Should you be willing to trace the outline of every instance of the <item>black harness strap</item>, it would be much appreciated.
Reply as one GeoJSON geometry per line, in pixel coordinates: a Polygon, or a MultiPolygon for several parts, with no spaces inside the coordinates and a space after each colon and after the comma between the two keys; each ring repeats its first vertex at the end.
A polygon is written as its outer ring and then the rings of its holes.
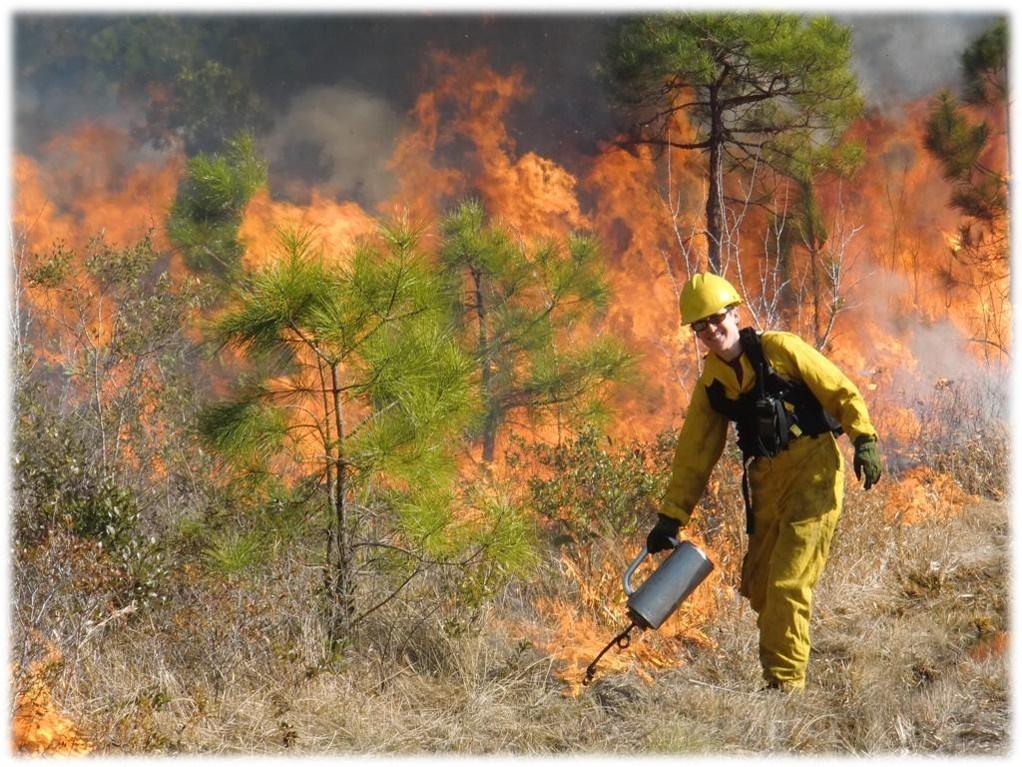
{"type": "Polygon", "coordinates": [[[749,466],[755,457],[743,459],[742,490],[746,516],[746,532],[749,537],[754,533],[754,515],[751,494],[751,485],[748,476],[748,472],[749,466]]]}

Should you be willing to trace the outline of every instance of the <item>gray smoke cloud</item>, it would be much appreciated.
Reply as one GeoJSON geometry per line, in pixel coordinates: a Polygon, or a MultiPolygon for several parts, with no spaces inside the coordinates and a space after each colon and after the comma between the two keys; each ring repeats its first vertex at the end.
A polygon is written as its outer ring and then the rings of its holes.
{"type": "MultiPolygon", "coordinates": [[[[969,412],[961,417],[974,419],[975,423],[946,424],[948,428],[965,427],[973,429],[993,421],[1006,422],[1009,417],[1008,407],[1011,383],[1005,359],[1001,365],[978,365],[976,340],[965,333],[948,318],[926,318],[919,314],[905,311],[905,303],[911,303],[912,287],[907,276],[875,266],[869,272],[869,291],[857,297],[858,310],[863,310],[882,327],[895,331],[898,339],[907,347],[914,366],[894,369],[891,384],[897,400],[921,412],[933,407],[935,403],[952,395],[963,398],[969,412]]],[[[869,376],[870,370],[856,371],[859,375],[869,376]]]]}
{"type": "Polygon", "coordinates": [[[860,80],[861,89],[869,105],[888,112],[902,103],[930,95],[943,88],[956,89],[961,83],[960,56],[966,47],[999,17],[988,14],[870,14],[866,15],[834,14],[836,20],[850,27],[853,33],[853,66],[860,80]]]}
{"type": "Polygon", "coordinates": [[[12,122],[14,145],[19,151],[33,152],[56,132],[53,127],[58,121],[65,128],[80,121],[102,117],[104,122],[127,131],[143,118],[141,112],[125,108],[118,98],[116,84],[108,83],[98,86],[91,82],[87,88],[70,78],[42,82],[23,79],[15,79],[12,122]]]}
{"type": "Polygon", "coordinates": [[[311,178],[321,191],[339,198],[351,199],[364,204],[376,203],[390,195],[395,181],[383,166],[393,148],[401,123],[400,117],[386,100],[360,90],[345,86],[320,86],[307,89],[294,98],[260,143],[266,157],[274,183],[288,196],[299,196],[311,178]]]}

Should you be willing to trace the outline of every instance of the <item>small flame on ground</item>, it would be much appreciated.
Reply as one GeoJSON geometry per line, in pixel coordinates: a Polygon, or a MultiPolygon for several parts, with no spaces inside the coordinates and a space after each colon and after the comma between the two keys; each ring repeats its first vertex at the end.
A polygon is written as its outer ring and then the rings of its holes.
{"type": "Polygon", "coordinates": [[[898,482],[879,485],[885,488],[885,513],[891,520],[907,525],[913,525],[932,520],[946,519],[960,513],[964,507],[978,502],[978,498],[964,491],[950,474],[936,471],[928,467],[920,466],[905,471],[899,478],[898,482]]]}
{"type": "MultiPolygon", "coordinates": [[[[576,697],[585,689],[582,682],[587,667],[613,637],[628,626],[627,605],[620,578],[626,566],[620,550],[590,551],[577,557],[563,554],[560,561],[567,580],[578,589],[577,597],[544,597],[537,600],[536,606],[544,620],[541,626],[527,624],[519,627],[558,663],[553,673],[565,683],[564,695],[576,697]],[[580,561],[588,554],[591,564],[580,561]]],[[[653,682],[653,670],[681,667],[686,661],[678,652],[682,644],[710,649],[714,642],[702,631],[716,616],[716,590],[721,587],[719,573],[714,571],[658,630],[632,630],[628,648],[613,648],[600,658],[595,679],[612,674],[633,673],[647,683],[653,682]]],[[[647,565],[642,565],[636,583],[646,576],[647,565]]]]}
{"type": "Polygon", "coordinates": [[[993,658],[998,658],[1003,656],[1010,647],[1009,633],[1006,631],[999,631],[988,638],[983,639],[976,644],[969,652],[970,657],[977,662],[984,662],[993,658]]]}
{"type": "Polygon", "coordinates": [[[13,747],[18,754],[79,755],[91,753],[94,747],[80,732],[73,722],[56,710],[52,700],[51,692],[43,678],[48,670],[62,659],[59,651],[52,645],[46,656],[31,663],[20,681],[20,688],[15,697],[12,727],[13,747]]]}

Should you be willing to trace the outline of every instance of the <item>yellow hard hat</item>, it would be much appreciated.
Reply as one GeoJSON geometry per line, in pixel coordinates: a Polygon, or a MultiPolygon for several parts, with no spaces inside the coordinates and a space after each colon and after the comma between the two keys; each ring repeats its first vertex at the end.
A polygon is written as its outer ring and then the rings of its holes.
{"type": "Polygon", "coordinates": [[[728,307],[742,302],[736,290],[726,279],[711,273],[697,273],[691,277],[682,289],[680,300],[682,323],[686,325],[716,314],[728,307]]]}

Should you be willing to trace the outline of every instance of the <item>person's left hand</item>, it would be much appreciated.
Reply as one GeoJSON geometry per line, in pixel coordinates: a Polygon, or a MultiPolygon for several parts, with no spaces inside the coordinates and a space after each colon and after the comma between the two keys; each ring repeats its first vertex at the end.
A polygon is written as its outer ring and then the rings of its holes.
{"type": "Polygon", "coordinates": [[[882,474],[881,458],[877,443],[876,436],[864,435],[858,438],[855,443],[855,452],[853,466],[856,478],[861,479],[865,474],[864,489],[868,490],[878,482],[882,474]]]}

